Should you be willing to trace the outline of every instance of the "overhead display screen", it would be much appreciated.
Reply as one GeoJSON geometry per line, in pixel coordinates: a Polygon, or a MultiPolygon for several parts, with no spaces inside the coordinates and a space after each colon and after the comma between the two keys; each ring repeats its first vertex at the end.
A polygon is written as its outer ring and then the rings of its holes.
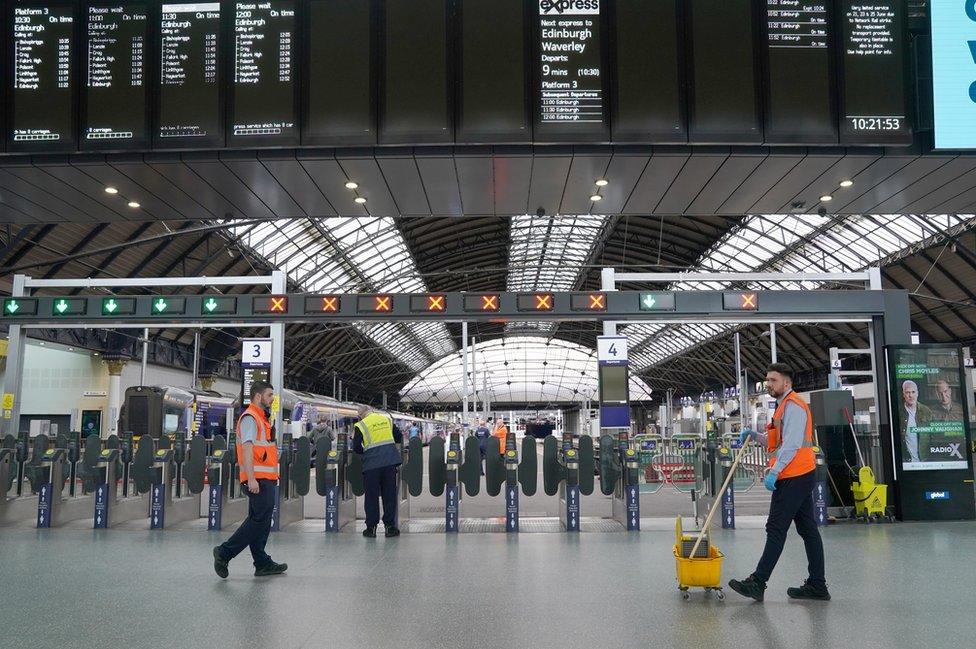
{"type": "Polygon", "coordinates": [[[299,132],[297,124],[296,33],[295,4],[294,0],[274,0],[265,2],[236,2],[233,26],[234,49],[232,81],[230,145],[282,144],[297,143],[299,132]]]}
{"type": "Polygon", "coordinates": [[[83,148],[130,148],[145,147],[147,143],[147,56],[148,16],[146,3],[128,3],[124,4],[100,4],[87,6],[86,27],[87,56],[85,62],[85,95],[82,142],[83,148]]]}
{"type": "Polygon", "coordinates": [[[220,2],[161,5],[160,39],[161,61],[156,145],[162,147],[198,147],[223,145],[223,133],[221,75],[220,2]]]}
{"type": "Polygon", "coordinates": [[[694,143],[761,143],[763,139],[756,67],[756,30],[754,26],[753,4],[751,0],[686,0],[688,27],[691,39],[689,70],[689,138],[694,143]]]}
{"type": "Polygon", "coordinates": [[[540,141],[552,140],[567,141],[609,139],[606,98],[601,6],[606,0],[537,0],[537,89],[535,127],[535,140],[540,141]]]}
{"type": "Polygon", "coordinates": [[[9,125],[10,151],[70,150],[75,148],[75,79],[74,70],[76,63],[75,45],[76,11],[74,3],[18,3],[11,6],[10,13],[12,65],[9,125]]]}
{"type": "Polygon", "coordinates": [[[614,25],[617,48],[614,64],[613,139],[617,141],[666,143],[684,143],[687,139],[684,105],[684,83],[681,32],[676,1],[650,2],[646,0],[617,0],[615,4],[614,25]]]}
{"type": "Polygon", "coordinates": [[[345,144],[371,144],[376,142],[375,80],[371,22],[371,4],[360,0],[311,0],[308,5],[305,69],[307,69],[304,143],[345,144]]]}
{"type": "MultiPolygon", "coordinates": [[[[449,51],[448,15],[447,0],[385,0],[384,73],[382,79],[382,104],[380,118],[381,142],[390,144],[411,143],[445,143],[454,141],[453,104],[450,83],[449,61],[454,62],[454,53],[449,51]]],[[[492,57],[491,52],[485,52],[483,56],[492,57]]]]}
{"type": "Polygon", "coordinates": [[[765,0],[766,75],[765,112],[765,141],[769,143],[790,143],[801,141],[812,143],[832,143],[837,141],[837,130],[831,61],[833,57],[829,9],[831,5],[830,0],[765,0]]]}
{"type": "Polygon", "coordinates": [[[843,30],[842,48],[843,64],[841,142],[847,144],[912,144],[912,132],[906,116],[905,61],[905,3],[900,0],[840,0],[840,19],[843,30]]]}
{"type": "Polygon", "coordinates": [[[457,138],[459,142],[485,143],[526,142],[531,141],[531,127],[526,79],[528,65],[526,28],[527,22],[522,0],[463,0],[460,4],[461,17],[460,100],[457,138]],[[491,52],[492,56],[485,56],[485,52],[491,52]]]}
{"type": "Polygon", "coordinates": [[[941,149],[961,149],[976,148],[976,61],[976,50],[970,45],[976,42],[976,2],[960,2],[936,1],[929,4],[931,21],[932,65],[934,92],[934,125],[935,147],[941,149]]]}

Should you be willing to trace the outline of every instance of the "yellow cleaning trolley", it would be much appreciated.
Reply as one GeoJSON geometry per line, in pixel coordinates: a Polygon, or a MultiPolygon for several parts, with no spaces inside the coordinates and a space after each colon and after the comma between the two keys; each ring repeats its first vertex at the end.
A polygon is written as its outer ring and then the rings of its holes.
{"type": "Polygon", "coordinates": [[[716,496],[700,532],[693,534],[687,534],[682,530],[681,517],[677,518],[675,527],[676,537],[673,553],[676,563],[676,577],[683,599],[689,600],[689,588],[703,588],[706,593],[715,592],[718,600],[724,600],[724,594],[721,583],[721,568],[724,555],[718,548],[711,544],[708,536],[711,522],[721,502],[721,494],[724,494],[748,445],[744,443],[735,456],[733,463],[720,490],[716,496]]]}

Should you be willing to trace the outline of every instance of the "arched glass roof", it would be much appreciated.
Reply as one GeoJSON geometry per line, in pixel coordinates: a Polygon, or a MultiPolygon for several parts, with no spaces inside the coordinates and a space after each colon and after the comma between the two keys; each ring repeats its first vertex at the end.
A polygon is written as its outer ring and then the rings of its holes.
{"type": "MultiPolygon", "coordinates": [[[[473,352],[476,375],[471,373],[473,363],[469,362],[469,376],[476,380],[479,392],[487,388],[492,402],[549,403],[578,403],[587,398],[597,399],[597,363],[595,350],[568,341],[538,336],[519,335],[490,340],[476,344],[473,352]]],[[[416,403],[459,403],[463,398],[463,359],[460,351],[448,355],[420,373],[400,391],[401,401],[416,403]]],[[[632,376],[630,380],[630,397],[632,401],[649,400],[651,391],[644,381],[632,376]]]]}

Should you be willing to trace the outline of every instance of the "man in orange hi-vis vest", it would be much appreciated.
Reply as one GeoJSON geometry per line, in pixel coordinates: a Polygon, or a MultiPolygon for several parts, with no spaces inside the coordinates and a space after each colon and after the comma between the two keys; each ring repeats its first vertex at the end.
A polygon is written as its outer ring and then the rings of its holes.
{"type": "Polygon", "coordinates": [[[742,432],[739,440],[745,444],[751,438],[766,446],[769,453],[769,469],[764,481],[765,487],[773,493],[766,528],[767,536],[764,550],[755,572],[744,580],[730,580],[729,587],[743,595],[763,602],[767,582],[783,550],[789,526],[793,522],[804,542],[808,563],[809,577],[801,587],[787,589],[787,596],[793,599],[830,600],[825,578],[823,543],[817,526],[812,495],[815,485],[816,460],[814,451],[813,420],[809,406],[794,392],[792,386],[793,372],[789,365],[774,362],[767,370],[766,381],[768,394],[777,400],[777,405],[765,436],[747,429],[742,432]]]}
{"type": "Polygon", "coordinates": [[[213,549],[215,572],[222,578],[228,578],[228,562],[246,548],[250,548],[255,569],[255,576],[267,576],[281,574],[287,570],[287,564],[274,562],[265,550],[271,528],[279,470],[278,448],[272,434],[273,429],[268,414],[274,398],[274,390],[269,382],[255,380],[250,389],[250,403],[238,419],[236,430],[236,451],[242,489],[249,499],[248,517],[228,540],[213,549]]]}

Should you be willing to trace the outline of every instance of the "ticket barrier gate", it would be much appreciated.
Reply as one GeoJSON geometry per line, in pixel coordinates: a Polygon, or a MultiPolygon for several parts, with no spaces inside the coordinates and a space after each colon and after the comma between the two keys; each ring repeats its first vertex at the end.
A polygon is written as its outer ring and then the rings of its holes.
{"type": "Polygon", "coordinates": [[[608,446],[616,442],[611,455],[615,454],[617,461],[614,473],[618,474],[612,494],[612,518],[625,526],[628,531],[640,531],[640,500],[639,496],[640,464],[636,449],[632,447],[629,432],[625,430],[618,433],[616,440],[611,436],[607,435],[601,437],[601,458],[604,437],[609,438],[608,446]]]}
{"type": "MultiPolygon", "coordinates": [[[[169,444],[161,437],[160,447],[153,452],[153,462],[149,477],[151,481],[149,512],[149,529],[164,529],[179,523],[197,520],[200,516],[201,499],[206,461],[206,440],[198,434],[191,441],[188,454],[183,440],[177,440],[173,448],[164,448],[169,444]]],[[[139,442],[140,452],[144,448],[152,448],[154,441],[143,435],[139,442]]]]}
{"type": "Polygon", "coordinates": [[[523,440],[523,465],[519,461],[516,438],[514,432],[508,432],[505,441],[505,452],[501,454],[499,440],[494,436],[487,440],[485,477],[486,491],[490,496],[498,496],[504,489],[505,503],[505,533],[518,533],[520,529],[519,518],[519,486],[529,496],[534,495],[536,489],[537,473],[537,464],[535,439],[527,436],[523,440]]]}
{"type": "Polygon", "coordinates": [[[309,492],[311,460],[311,446],[307,436],[294,439],[291,433],[284,433],[279,451],[279,478],[276,490],[275,506],[273,511],[271,531],[275,532],[288,525],[304,519],[304,496],[309,492]]]}
{"type": "Polygon", "coordinates": [[[480,492],[481,470],[480,445],[476,438],[469,436],[464,443],[464,452],[462,452],[460,431],[450,432],[447,444],[442,437],[435,437],[430,441],[428,462],[429,488],[431,495],[445,498],[445,532],[450,533],[458,533],[460,528],[460,503],[462,499],[461,487],[462,483],[468,496],[475,496],[480,492]]]}
{"type": "Polygon", "coordinates": [[[93,529],[108,529],[126,521],[147,519],[149,508],[149,496],[148,491],[140,495],[133,489],[130,497],[126,476],[130,474],[132,463],[132,453],[131,438],[121,443],[117,436],[113,435],[106,440],[106,447],[100,451],[94,469],[95,479],[93,525],[93,529]]]}
{"type": "Polygon", "coordinates": [[[226,449],[222,438],[210,443],[211,451],[207,457],[208,507],[208,531],[218,531],[229,525],[233,525],[247,518],[249,501],[245,494],[239,493],[237,487],[239,473],[236,462],[236,450],[226,449]]]}
{"type": "Polygon", "coordinates": [[[576,443],[571,433],[564,433],[561,442],[555,436],[547,436],[543,443],[543,472],[544,492],[550,496],[558,494],[560,503],[559,508],[559,516],[562,528],[567,532],[576,533],[580,531],[582,514],[580,496],[593,494],[595,469],[592,437],[587,435],[581,436],[576,443]]]}

